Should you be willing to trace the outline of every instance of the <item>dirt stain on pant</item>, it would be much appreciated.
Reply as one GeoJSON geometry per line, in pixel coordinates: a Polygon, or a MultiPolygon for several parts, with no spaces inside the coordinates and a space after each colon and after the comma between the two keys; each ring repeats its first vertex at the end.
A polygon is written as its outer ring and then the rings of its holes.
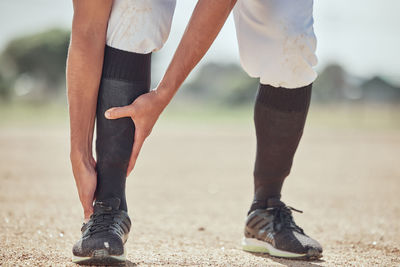
{"type": "Polygon", "coordinates": [[[115,12],[121,14],[120,22],[118,24],[115,31],[117,35],[117,42],[121,42],[124,40],[128,39],[136,34],[139,28],[143,25],[142,23],[144,16],[152,11],[152,5],[150,1],[143,1],[142,5],[135,1],[123,1],[123,3],[116,8],[118,8],[115,12]]]}

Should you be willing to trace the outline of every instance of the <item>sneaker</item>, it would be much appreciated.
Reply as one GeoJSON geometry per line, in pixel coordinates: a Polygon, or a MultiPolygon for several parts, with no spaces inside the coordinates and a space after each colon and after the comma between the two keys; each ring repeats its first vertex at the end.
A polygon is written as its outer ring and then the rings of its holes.
{"type": "Polygon", "coordinates": [[[81,229],[82,235],[81,239],[73,246],[73,257],[72,262],[85,265],[121,265],[125,264],[126,257],[124,247],[127,240],[131,225],[130,219],[128,215],[125,211],[119,209],[120,199],[116,198],[113,198],[101,201],[96,201],[94,207],[94,212],[87,223],[83,224],[81,229]]]}
{"type": "Polygon", "coordinates": [[[257,209],[251,212],[246,219],[245,236],[242,242],[243,250],[251,252],[262,253],[268,253],[272,256],[296,259],[317,259],[322,257],[322,246],[315,240],[306,235],[303,230],[294,221],[292,215],[292,211],[302,212],[286,205],[278,199],[272,198],[268,200],[268,208],[264,209],[257,209]]]}

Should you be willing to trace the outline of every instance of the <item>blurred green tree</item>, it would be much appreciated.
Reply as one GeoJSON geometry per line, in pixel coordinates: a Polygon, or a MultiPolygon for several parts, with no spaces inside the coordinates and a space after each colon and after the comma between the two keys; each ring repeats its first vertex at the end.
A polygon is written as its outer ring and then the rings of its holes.
{"type": "Polygon", "coordinates": [[[4,75],[1,71],[0,73],[0,100],[2,100],[7,101],[11,99],[12,95],[12,88],[9,81],[4,75]]]}
{"type": "Polygon", "coordinates": [[[366,102],[391,103],[400,103],[400,87],[395,86],[379,76],[375,76],[367,80],[362,83],[361,87],[363,91],[363,100],[366,102]]]}
{"type": "Polygon", "coordinates": [[[258,79],[251,78],[243,71],[239,65],[235,64],[224,64],[210,63],[203,66],[191,82],[184,86],[186,88],[182,91],[185,95],[200,101],[215,102],[226,105],[240,105],[252,103],[254,100],[258,85],[258,79]]]}
{"type": "MultiPolygon", "coordinates": [[[[15,39],[8,44],[0,57],[0,77],[8,77],[12,82],[8,83],[7,86],[13,86],[17,95],[30,95],[32,99],[43,101],[48,100],[61,92],[65,86],[65,62],[69,43],[70,31],[59,29],[52,29],[47,31],[15,39]]],[[[1,89],[1,96],[10,95],[10,89],[1,89]]]]}
{"type": "Polygon", "coordinates": [[[331,64],[326,66],[324,70],[320,73],[317,79],[313,84],[313,100],[320,102],[337,102],[343,98],[343,92],[347,86],[346,82],[347,74],[341,66],[337,64],[331,64]]]}

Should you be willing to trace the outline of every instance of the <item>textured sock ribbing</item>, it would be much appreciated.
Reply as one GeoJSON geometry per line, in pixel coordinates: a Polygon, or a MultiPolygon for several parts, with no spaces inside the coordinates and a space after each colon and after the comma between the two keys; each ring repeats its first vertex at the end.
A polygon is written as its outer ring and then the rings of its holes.
{"type": "Polygon", "coordinates": [[[117,80],[121,80],[130,82],[141,81],[139,82],[145,81],[150,82],[151,62],[151,53],[147,54],[141,54],[137,53],[129,52],[108,46],[106,45],[105,50],[102,77],[117,80]]]}

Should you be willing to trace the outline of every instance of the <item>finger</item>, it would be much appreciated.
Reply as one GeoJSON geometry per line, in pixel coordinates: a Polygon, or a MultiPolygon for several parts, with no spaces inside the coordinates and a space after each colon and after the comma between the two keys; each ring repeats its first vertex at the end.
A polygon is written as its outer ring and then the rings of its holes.
{"type": "Polygon", "coordinates": [[[136,161],[140,151],[145,139],[144,135],[140,134],[142,133],[136,129],[134,140],[134,145],[133,143],[132,151],[128,167],[127,172],[127,177],[133,169],[135,165],[136,161]]]}
{"type": "Polygon", "coordinates": [[[105,117],[108,119],[116,119],[126,117],[131,117],[131,116],[133,113],[133,109],[131,105],[126,105],[128,106],[119,107],[115,107],[108,109],[105,113],[105,117]]]}
{"type": "Polygon", "coordinates": [[[96,160],[92,157],[90,159],[90,163],[95,170],[97,164],[96,160]]]}

